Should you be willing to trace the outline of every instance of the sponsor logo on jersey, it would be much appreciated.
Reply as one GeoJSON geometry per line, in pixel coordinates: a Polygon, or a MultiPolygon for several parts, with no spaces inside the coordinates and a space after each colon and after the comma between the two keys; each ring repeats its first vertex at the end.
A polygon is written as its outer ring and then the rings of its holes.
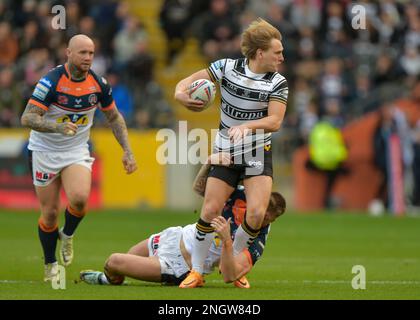
{"type": "Polygon", "coordinates": [[[35,172],[35,177],[36,181],[41,182],[46,182],[52,179],[57,174],[51,173],[46,173],[38,171],[35,172]]]}
{"type": "Polygon", "coordinates": [[[52,84],[48,79],[44,77],[45,78],[41,78],[39,82],[43,84],[49,88],[53,85],[52,84]]]}
{"type": "Polygon", "coordinates": [[[64,105],[68,104],[68,97],[63,95],[58,95],[57,100],[58,103],[62,105],[64,105]]]}
{"type": "Polygon", "coordinates": [[[82,107],[81,103],[82,101],[81,97],[80,99],[75,99],[76,105],[75,103],[74,107],[82,107]]]}
{"type": "Polygon", "coordinates": [[[249,120],[260,119],[266,116],[266,111],[253,111],[239,110],[236,108],[223,102],[222,103],[222,108],[224,112],[232,118],[234,119],[241,120],[249,120]]]}
{"type": "Polygon", "coordinates": [[[269,92],[267,91],[261,91],[259,94],[259,100],[262,101],[267,101],[269,94],[269,92]]]}
{"type": "Polygon", "coordinates": [[[153,237],[151,243],[152,250],[152,254],[155,255],[159,247],[160,237],[160,235],[157,235],[153,237]]]}
{"type": "Polygon", "coordinates": [[[213,69],[218,70],[222,68],[223,66],[223,62],[220,60],[217,61],[212,63],[212,65],[213,69]]]}
{"type": "Polygon", "coordinates": [[[247,163],[249,167],[258,168],[262,168],[262,163],[261,161],[257,161],[251,160],[247,162],[247,163]]]}
{"type": "Polygon", "coordinates": [[[70,88],[65,86],[60,86],[58,89],[58,91],[62,92],[66,92],[70,91],[70,88]]]}
{"type": "Polygon", "coordinates": [[[98,100],[96,94],[90,94],[88,98],[88,100],[91,105],[95,105],[96,104],[98,100]]]}
{"type": "Polygon", "coordinates": [[[62,116],[57,119],[57,123],[73,122],[74,123],[80,126],[88,125],[89,121],[88,115],[84,114],[68,114],[62,116]]]}
{"type": "Polygon", "coordinates": [[[38,83],[35,88],[34,93],[33,91],[33,96],[41,100],[45,100],[46,97],[49,92],[49,88],[40,83],[38,83]]]}

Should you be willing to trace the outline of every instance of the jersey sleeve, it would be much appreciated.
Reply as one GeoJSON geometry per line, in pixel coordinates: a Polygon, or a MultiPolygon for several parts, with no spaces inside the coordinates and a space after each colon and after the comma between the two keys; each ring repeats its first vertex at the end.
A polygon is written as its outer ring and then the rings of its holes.
{"type": "Polygon", "coordinates": [[[38,81],[30,98],[28,102],[29,103],[38,107],[44,110],[48,110],[50,105],[55,99],[55,87],[54,83],[48,75],[46,75],[38,81]]]}
{"type": "Polygon", "coordinates": [[[261,230],[258,236],[250,246],[249,245],[248,252],[250,257],[252,261],[252,265],[256,265],[255,264],[261,257],[263,253],[265,246],[267,238],[269,231],[269,225],[261,230]]]}
{"type": "Polygon", "coordinates": [[[221,59],[211,63],[211,64],[207,69],[207,71],[210,77],[213,82],[220,82],[223,76],[225,71],[225,67],[228,59],[221,59]]]}
{"type": "Polygon", "coordinates": [[[101,88],[101,92],[102,92],[100,100],[101,105],[100,109],[103,111],[106,111],[111,109],[115,107],[115,102],[112,95],[112,88],[104,77],[100,77],[98,82],[101,88]]]}
{"type": "Polygon", "coordinates": [[[274,87],[270,95],[270,96],[269,100],[273,100],[278,101],[282,103],[287,104],[288,96],[288,85],[287,80],[283,77],[281,77],[277,82],[274,87]]]}

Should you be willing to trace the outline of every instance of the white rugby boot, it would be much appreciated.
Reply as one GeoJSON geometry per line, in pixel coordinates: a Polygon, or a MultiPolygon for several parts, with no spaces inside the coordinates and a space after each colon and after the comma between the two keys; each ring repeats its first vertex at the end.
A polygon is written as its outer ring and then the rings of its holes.
{"type": "Polygon", "coordinates": [[[60,252],[60,259],[62,263],[65,267],[69,266],[72,262],[73,258],[73,236],[68,236],[63,233],[62,229],[60,229],[59,234],[59,239],[61,240],[61,244],[59,252],[60,252]]]}
{"type": "Polygon", "coordinates": [[[49,263],[45,265],[44,266],[44,280],[45,282],[50,281],[58,281],[59,275],[58,267],[58,263],[56,262],[52,262],[54,263],[49,263]]]}

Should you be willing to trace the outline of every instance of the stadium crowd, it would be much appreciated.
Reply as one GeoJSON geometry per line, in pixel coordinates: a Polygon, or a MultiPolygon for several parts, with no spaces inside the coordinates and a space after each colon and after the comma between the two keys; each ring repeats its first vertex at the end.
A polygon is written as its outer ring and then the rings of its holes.
{"type": "Polygon", "coordinates": [[[226,56],[233,58],[241,57],[240,46],[240,35],[244,27],[258,16],[262,17],[279,29],[283,37],[286,63],[282,64],[280,72],[285,75],[291,88],[287,120],[289,125],[298,126],[302,142],[306,141],[309,132],[320,117],[328,117],[336,126],[341,127],[350,119],[378,107],[384,99],[390,99],[385,93],[399,95],[413,84],[415,79],[420,73],[420,14],[418,2],[390,0],[382,1],[351,1],[347,0],[335,1],[307,0],[264,0],[258,1],[232,0],[191,1],[165,0],[162,10],[161,19],[170,44],[168,55],[170,61],[187,35],[184,30],[194,30],[189,33],[199,39],[203,53],[210,62],[226,56]],[[366,8],[366,28],[357,30],[352,27],[352,7],[359,4],[366,8]]]}
{"type": "MultiPolygon", "coordinates": [[[[163,0],[160,15],[160,25],[167,37],[167,64],[171,64],[189,37],[197,37],[203,54],[210,62],[222,57],[240,57],[240,35],[244,27],[257,17],[262,17],[279,29],[283,37],[285,62],[280,71],[288,80],[290,91],[287,115],[282,128],[292,133],[294,145],[306,144],[312,128],[324,118],[340,129],[352,119],[383,106],[384,102],[410,95],[420,73],[420,5],[418,1],[402,0],[375,1],[371,0],[337,0],[333,1],[303,0],[163,0]],[[356,29],[352,27],[354,5],[363,5],[366,12],[365,29],[356,29]]],[[[0,127],[19,127],[19,118],[36,82],[52,67],[65,61],[66,43],[71,36],[81,32],[93,38],[97,47],[93,68],[99,75],[106,77],[113,87],[113,95],[130,128],[173,127],[174,113],[169,103],[164,99],[162,89],[154,79],[154,59],[148,48],[148,32],[140,20],[130,12],[129,2],[109,0],[99,1],[0,0],[0,127]],[[67,29],[58,31],[51,27],[51,8],[56,4],[65,5],[67,29]]],[[[420,120],[410,127],[414,154],[413,159],[418,176],[420,120]]],[[[99,116],[95,125],[103,125],[104,121],[99,116]]]]}
{"type": "MultiPolygon", "coordinates": [[[[66,49],[68,40],[77,33],[85,34],[94,39],[96,47],[95,58],[92,68],[97,74],[106,78],[112,86],[114,98],[129,127],[140,128],[171,127],[173,119],[172,109],[163,97],[163,91],[154,80],[153,71],[154,60],[148,49],[148,34],[139,19],[131,14],[128,3],[108,0],[99,2],[95,1],[44,1],[28,0],[18,1],[0,0],[0,127],[18,127],[20,116],[38,80],[52,68],[66,61],[66,49]],[[66,20],[66,29],[53,29],[51,9],[56,4],[65,6],[66,20]]],[[[99,114],[95,125],[103,125],[105,121],[99,114]]]]}

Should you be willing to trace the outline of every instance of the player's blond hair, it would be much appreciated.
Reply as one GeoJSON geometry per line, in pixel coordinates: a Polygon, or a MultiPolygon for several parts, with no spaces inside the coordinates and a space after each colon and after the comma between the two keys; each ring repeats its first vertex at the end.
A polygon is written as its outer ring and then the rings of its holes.
{"type": "Polygon", "coordinates": [[[249,26],[242,34],[241,47],[241,51],[244,56],[248,59],[254,59],[256,55],[257,49],[267,50],[270,46],[272,39],[277,39],[281,41],[282,37],[280,31],[262,18],[257,18],[259,19],[253,21],[249,26]]]}

